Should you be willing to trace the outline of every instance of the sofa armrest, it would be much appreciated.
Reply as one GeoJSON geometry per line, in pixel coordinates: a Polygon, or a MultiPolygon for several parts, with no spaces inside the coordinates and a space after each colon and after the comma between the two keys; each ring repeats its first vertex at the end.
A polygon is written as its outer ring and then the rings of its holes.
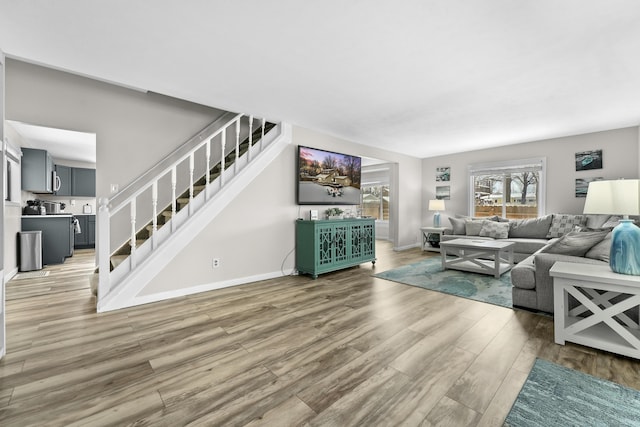
{"type": "Polygon", "coordinates": [[[548,272],[554,264],[559,261],[566,262],[588,264],[602,264],[604,262],[588,258],[575,256],[546,253],[536,253],[534,257],[536,284],[536,291],[538,303],[537,306],[541,310],[552,314],[554,309],[553,298],[553,279],[548,272]]]}

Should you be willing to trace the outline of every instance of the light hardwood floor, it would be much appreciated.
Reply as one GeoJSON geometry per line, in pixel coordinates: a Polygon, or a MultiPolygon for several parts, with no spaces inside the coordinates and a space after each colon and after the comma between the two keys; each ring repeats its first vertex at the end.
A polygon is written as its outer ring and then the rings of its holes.
{"type": "Polygon", "coordinates": [[[12,280],[7,286],[7,355],[0,363],[0,426],[192,425],[311,426],[403,426],[426,425],[461,426],[501,426],[536,357],[542,358],[635,388],[640,388],[640,365],[638,361],[575,345],[560,346],[553,343],[553,319],[521,310],[512,310],[374,278],[371,274],[431,256],[416,249],[396,253],[388,243],[379,242],[375,269],[369,264],[321,276],[316,281],[304,276],[274,279],[104,314],[96,314],[86,275],[93,269],[93,251],[79,251],[63,265],[49,268],[50,276],[37,279],[12,280]]]}

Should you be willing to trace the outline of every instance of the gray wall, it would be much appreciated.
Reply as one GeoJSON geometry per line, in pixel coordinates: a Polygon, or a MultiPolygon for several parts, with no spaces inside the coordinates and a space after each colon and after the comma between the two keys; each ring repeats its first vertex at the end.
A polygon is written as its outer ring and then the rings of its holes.
{"type": "Polygon", "coordinates": [[[446,209],[442,218],[443,226],[449,226],[448,216],[469,213],[468,205],[469,183],[468,165],[473,164],[539,157],[547,157],[546,213],[582,213],[585,198],[575,198],[575,178],[602,177],[606,179],[628,178],[638,178],[639,134],[638,127],[633,127],[532,142],[438,157],[423,159],[423,191],[422,220],[424,224],[432,224],[432,213],[427,210],[428,200],[435,198],[435,185],[451,185],[451,200],[445,200],[446,209]],[[595,170],[575,171],[575,152],[603,149],[603,168],[595,170]],[[435,179],[436,167],[451,167],[451,181],[436,183],[435,179]]]}
{"type": "MultiPolygon", "coordinates": [[[[164,270],[142,294],[177,290],[216,282],[241,281],[277,272],[288,274],[294,266],[294,221],[312,206],[299,207],[295,203],[296,145],[300,144],[384,160],[394,165],[395,178],[392,191],[395,196],[392,214],[398,225],[391,231],[397,248],[419,245],[421,194],[421,163],[419,159],[365,146],[295,126],[293,133],[293,145],[219,215],[176,261],[164,270]],[[221,267],[213,270],[210,263],[214,257],[221,258],[221,267]]],[[[32,124],[95,133],[97,137],[97,196],[108,196],[110,183],[118,183],[122,188],[220,115],[221,111],[157,95],[146,94],[14,60],[9,62],[7,78],[8,83],[7,118],[32,124]]]]}

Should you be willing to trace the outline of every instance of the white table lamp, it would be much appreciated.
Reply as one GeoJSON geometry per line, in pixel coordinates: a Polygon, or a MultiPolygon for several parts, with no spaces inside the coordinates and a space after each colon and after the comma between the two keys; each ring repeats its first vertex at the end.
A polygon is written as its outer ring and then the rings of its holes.
{"type": "Polygon", "coordinates": [[[624,180],[594,181],[589,184],[583,212],[587,214],[607,214],[624,216],[613,230],[610,254],[610,268],[617,273],[632,275],[640,275],[640,228],[635,225],[633,221],[629,219],[629,215],[640,215],[640,179],[624,180]]]}
{"type": "Polygon", "coordinates": [[[436,199],[432,200],[429,200],[428,210],[431,211],[436,211],[433,217],[433,226],[436,227],[440,227],[440,215],[439,211],[441,211],[445,210],[445,205],[444,200],[436,199]]]}

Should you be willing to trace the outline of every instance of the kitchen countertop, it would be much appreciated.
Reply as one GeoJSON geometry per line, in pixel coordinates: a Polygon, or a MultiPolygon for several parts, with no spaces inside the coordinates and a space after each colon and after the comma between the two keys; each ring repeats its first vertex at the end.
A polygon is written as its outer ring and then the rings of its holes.
{"type": "Polygon", "coordinates": [[[69,217],[76,216],[72,214],[68,214],[64,213],[65,214],[59,214],[39,215],[22,215],[22,218],[46,218],[65,217],[69,217]]]}

